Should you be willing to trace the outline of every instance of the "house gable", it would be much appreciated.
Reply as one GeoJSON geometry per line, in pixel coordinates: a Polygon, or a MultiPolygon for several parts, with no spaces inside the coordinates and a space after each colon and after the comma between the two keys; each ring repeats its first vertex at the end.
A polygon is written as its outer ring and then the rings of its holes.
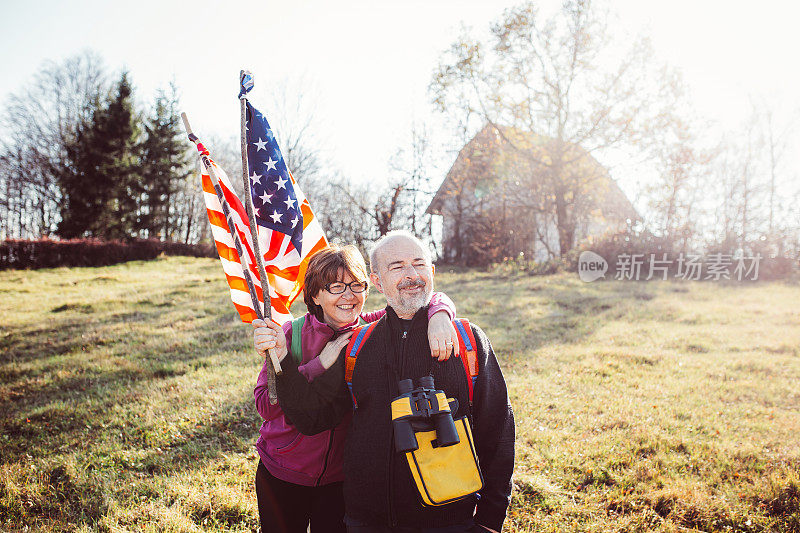
{"type": "Polygon", "coordinates": [[[548,187],[554,187],[551,166],[552,160],[569,163],[565,172],[562,165],[560,177],[566,181],[565,188],[575,192],[574,198],[566,196],[580,216],[575,222],[575,242],[588,236],[622,229],[627,223],[640,218],[631,204],[605,169],[586,151],[575,145],[559,145],[556,140],[507,128],[499,131],[488,124],[462,148],[443,182],[427,209],[428,213],[442,216],[445,258],[464,263],[464,254],[481,253],[481,247],[501,247],[500,257],[515,256],[521,253],[543,260],[553,256],[558,247],[558,234],[553,217],[547,215],[551,200],[548,196],[548,187]],[[476,233],[487,233],[482,237],[476,233]]]}

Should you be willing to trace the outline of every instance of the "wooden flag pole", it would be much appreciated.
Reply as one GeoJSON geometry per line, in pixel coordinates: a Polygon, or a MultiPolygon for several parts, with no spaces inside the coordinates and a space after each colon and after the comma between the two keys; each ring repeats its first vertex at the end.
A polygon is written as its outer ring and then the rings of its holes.
{"type": "MultiPolygon", "coordinates": [[[[207,155],[201,153],[201,161],[208,172],[228,225],[229,233],[233,239],[235,248],[242,264],[243,273],[257,317],[263,320],[263,314],[259,303],[255,286],[252,280],[247,262],[247,257],[232,218],[229,204],[225,198],[213,165],[207,155]]],[[[268,382],[270,403],[274,405],[277,401],[277,393],[275,385],[275,367],[280,368],[280,364],[274,351],[270,349],[269,354],[273,364],[268,369],[268,382]]],[[[189,139],[193,143],[198,144],[198,139],[193,133],[185,112],[180,114],[189,139]]]]}
{"type": "MultiPolygon", "coordinates": [[[[240,97],[241,111],[241,138],[242,172],[246,210],[248,216],[251,233],[253,240],[253,248],[256,259],[256,263],[257,269],[261,282],[264,304],[263,315],[270,320],[272,319],[269,286],[269,282],[265,270],[258,237],[258,227],[255,218],[254,209],[248,172],[248,164],[246,130],[247,125],[246,114],[246,106],[247,102],[245,94],[240,97]]],[[[282,371],[280,364],[276,357],[271,353],[275,374],[280,375],[282,371]]],[[[245,72],[243,69],[240,73],[240,83],[242,82],[245,72]]]]}

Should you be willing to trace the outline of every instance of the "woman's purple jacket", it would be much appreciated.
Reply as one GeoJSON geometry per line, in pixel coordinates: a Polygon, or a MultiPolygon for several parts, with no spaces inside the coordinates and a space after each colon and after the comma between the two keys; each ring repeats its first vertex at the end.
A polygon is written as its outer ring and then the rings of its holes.
{"type": "MultiPolygon", "coordinates": [[[[279,405],[271,405],[268,398],[267,375],[267,364],[271,364],[268,358],[259,375],[254,392],[256,409],[264,420],[256,446],[262,463],[273,476],[285,481],[306,486],[319,486],[343,480],[342,455],[345,435],[352,416],[348,413],[336,428],[311,436],[301,434],[285,417],[279,405]]],[[[336,332],[309,313],[306,317],[301,333],[303,355],[299,370],[310,382],[325,371],[318,357],[325,345],[336,336],[355,327],[356,322],[336,332]]],[[[429,318],[439,311],[448,311],[451,319],[455,317],[455,305],[444,293],[434,293],[428,312],[429,318]]],[[[370,322],[380,319],[387,311],[383,310],[360,314],[363,321],[370,322]]],[[[287,346],[291,345],[291,321],[283,325],[287,346]]]]}

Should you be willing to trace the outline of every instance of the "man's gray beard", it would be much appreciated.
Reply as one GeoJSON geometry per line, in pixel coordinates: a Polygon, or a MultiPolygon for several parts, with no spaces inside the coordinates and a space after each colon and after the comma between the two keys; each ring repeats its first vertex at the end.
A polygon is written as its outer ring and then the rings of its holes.
{"type": "Polygon", "coordinates": [[[387,302],[389,306],[393,308],[398,315],[403,316],[408,316],[413,315],[420,309],[428,305],[432,297],[433,289],[426,285],[425,290],[418,294],[403,294],[401,290],[396,298],[391,298],[387,297],[387,302]]]}

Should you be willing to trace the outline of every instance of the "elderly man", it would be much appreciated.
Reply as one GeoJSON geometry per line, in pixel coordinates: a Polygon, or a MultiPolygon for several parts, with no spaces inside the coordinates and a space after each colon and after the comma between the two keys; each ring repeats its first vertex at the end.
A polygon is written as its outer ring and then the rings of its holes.
{"type": "Polygon", "coordinates": [[[472,326],[476,344],[479,371],[470,403],[467,375],[460,359],[453,356],[445,361],[432,360],[427,338],[427,309],[433,290],[434,271],[428,249],[410,233],[393,231],[377,242],[370,255],[371,280],[388,302],[387,313],[376,326],[360,351],[352,377],[352,395],[345,382],[344,351],[326,372],[310,383],[299,374],[290,357],[285,360],[284,373],[277,380],[279,402],[284,412],[302,433],[314,434],[335,426],[356,403],[344,450],[344,493],[348,531],[361,533],[382,532],[418,532],[501,531],[509,501],[514,458],[514,420],[503,376],[488,339],[480,328],[472,326]],[[458,408],[453,417],[470,416],[474,440],[485,486],[477,495],[441,506],[423,506],[405,456],[394,449],[390,403],[399,394],[398,381],[408,378],[416,380],[427,375],[433,375],[436,388],[444,391],[447,397],[458,399],[458,408]]]}

